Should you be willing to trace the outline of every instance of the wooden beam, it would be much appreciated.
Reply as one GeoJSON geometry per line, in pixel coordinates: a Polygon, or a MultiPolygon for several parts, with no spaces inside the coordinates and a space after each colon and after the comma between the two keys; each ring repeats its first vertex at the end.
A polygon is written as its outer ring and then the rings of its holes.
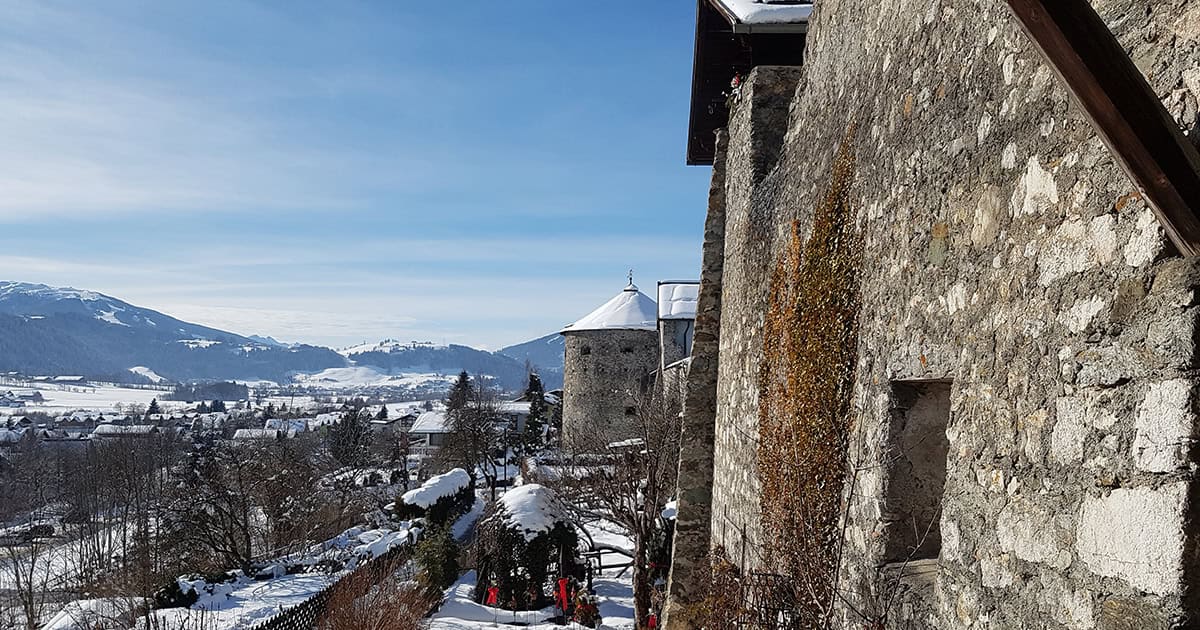
{"type": "Polygon", "coordinates": [[[1046,61],[1059,77],[1121,166],[1140,189],[1172,241],[1183,255],[1200,256],[1200,156],[1111,32],[1087,0],[1006,0],[1013,13],[1046,61]]]}

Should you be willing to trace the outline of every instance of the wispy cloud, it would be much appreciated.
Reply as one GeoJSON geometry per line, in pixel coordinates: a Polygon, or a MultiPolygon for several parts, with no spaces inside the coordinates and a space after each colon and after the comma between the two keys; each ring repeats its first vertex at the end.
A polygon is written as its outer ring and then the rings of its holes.
{"type": "Polygon", "coordinates": [[[662,51],[680,46],[686,65],[689,27],[682,25],[679,42],[663,44],[661,28],[648,29],[629,50],[601,52],[583,39],[608,35],[567,31],[593,22],[609,5],[587,5],[587,20],[552,11],[500,30],[494,20],[512,10],[489,3],[465,16],[438,3],[289,3],[281,5],[216,1],[195,5],[116,0],[97,4],[18,0],[0,4],[0,263],[0,278],[92,289],[204,324],[291,340],[341,345],[379,337],[443,339],[496,346],[555,330],[618,291],[629,266],[648,287],[657,277],[688,277],[698,265],[705,174],[682,167],[679,123],[686,94],[686,67],[675,86],[664,79],[662,51]]]}

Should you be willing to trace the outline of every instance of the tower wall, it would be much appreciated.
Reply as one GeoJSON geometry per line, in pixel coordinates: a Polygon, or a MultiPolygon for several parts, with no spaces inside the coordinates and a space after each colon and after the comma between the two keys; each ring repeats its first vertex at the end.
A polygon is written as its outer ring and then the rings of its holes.
{"type": "Polygon", "coordinates": [[[563,420],[564,444],[585,446],[597,436],[612,437],[629,437],[627,428],[640,396],[650,386],[660,358],[657,331],[612,329],[565,333],[563,420]]]}

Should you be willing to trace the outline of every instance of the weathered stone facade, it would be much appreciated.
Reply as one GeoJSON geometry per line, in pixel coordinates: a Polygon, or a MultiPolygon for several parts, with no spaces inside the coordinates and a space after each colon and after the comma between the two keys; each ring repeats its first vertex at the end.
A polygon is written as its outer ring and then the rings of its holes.
{"type": "Polygon", "coordinates": [[[640,396],[647,391],[658,368],[660,357],[657,330],[610,329],[606,330],[585,330],[565,333],[563,420],[564,442],[568,444],[579,443],[575,436],[596,436],[602,431],[606,434],[621,435],[636,410],[640,396]]]}
{"type": "MultiPolygon", "coordinates": [[[[1200,263],[1172,256],[1154,217],[998,0],[822,0],[811,22],[805,68],[760,68],[749,78],[728,126],[728,147],[715,170],[709,224],[720,218],[722,261],[713,262],[707,224],[701,297],[720,317],[699,318],[686,398],[677,559],[709,523],[710,542],[747,570],[772,566],[762,555],[756,464],[763,321],[771,270],[784,249],[791,220],[807,221],[826,190],[836,147],[849,130],[857,171],[852,194],[864,243],[859,347],[851,452],[858,473],[852,477],[841,585],[852,607],[898,628],[1167,628],[1199,625],[1196,512],[1196,336],[1200,302],[1200,263]],[[900,536],[913,529],[937,534],[931,560],[912,563],[922,574],[896,579],[900,536]],[[914,493],[933,495],[941,483],[940,506],[908,506],[914,493]],[[912,447],[928,435],[941,435],[946,446],[922,451],[912,447]]],[[[1182,125],[1194,129],[1200,95],[1200,1],[1096,0],[1096,6],[1182,125]]],[[[674,566],[670,595],[687,604],[697,601],[690,557],[674,566]]],[[[671,602],[670,628],[695,627],[671,602]]],[[[864,620],[844,605],[843,627],[861,628],[864,620]]]]}
{"type": "Polygon", "coordinates": [[[659,319],[659,341],[661,352],[661,367],[664,368],[685,358],[690,354],[695,322],[691,319],[659,319]]]}

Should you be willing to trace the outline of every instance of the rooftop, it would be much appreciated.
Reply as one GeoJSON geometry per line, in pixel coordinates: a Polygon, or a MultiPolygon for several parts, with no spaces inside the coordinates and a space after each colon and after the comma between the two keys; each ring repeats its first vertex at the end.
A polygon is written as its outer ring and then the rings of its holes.
{"type": "Polygon", "coordinates": [[[560,331],[564,334],[582,331],[624,329],[633,330],[657,330],[657,308],[654,300],[642,293],[631,281],[621,292],[584,317],[560,331]]]}
{"type": "Polygon", "coordinates": [[[668,282],[660,282],[658,286],[658,319],[695,319],[699,285],[698,281],[672,281],[668,282]]]}

